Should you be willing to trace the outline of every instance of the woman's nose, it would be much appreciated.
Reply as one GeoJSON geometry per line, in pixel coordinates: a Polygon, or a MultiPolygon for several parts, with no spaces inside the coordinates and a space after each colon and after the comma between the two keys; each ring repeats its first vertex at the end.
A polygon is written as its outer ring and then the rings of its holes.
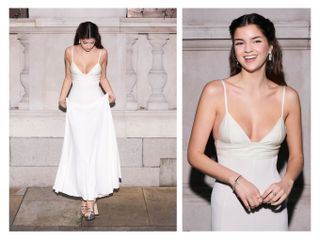
{"type": "Polygon", "coordinates": [[[245,45],[244,52],[247,53],[252,52],[252,47],[250,43],[246,43],[245,45]]]}

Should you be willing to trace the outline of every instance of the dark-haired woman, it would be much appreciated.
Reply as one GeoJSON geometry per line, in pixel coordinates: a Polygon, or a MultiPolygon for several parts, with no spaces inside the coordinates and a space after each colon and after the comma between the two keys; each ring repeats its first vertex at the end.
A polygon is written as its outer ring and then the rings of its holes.
{"type": "Polygon", "coordinates": [[[61,91],[59,99],[59,108],[66,108],[66,121],[63,147],[59,166],[54,186],[54,190],[68,195],[82,198],[81,209],[81,214],[87,220],[93,220],[98,213],[96,199],[110,195],[114,190],[119,188],[119,180],[121,177],[119,156],[118,149],[109,102],[115,102],[115,96],[107,79],[106,70],[108,59],[107,50],[103,48],[98,28],[94,23],[88,22],[84,22],[79,25],[74,40],[74,45],[69,47],[65,51],[65,79],[61,91]]]}
{"type": "Polygon", "coordinates": [[[216,179],[211,198],[212,212],[212,230],[288,230],[288,220],[285,202],[292,189],[293,183],[303,168],[303,159],[301,135],[300,104],[297,92],[286,84],[282,68],[282,59],[281,50],[276,38],[274,25],[271,21],[258,14],[248,14],[235,19],[229,27],[232,40],[232,46],[230,56],[231,76],[225,80],[211,81],[204,88],[198,106],[188,147],[188,160],[191,165],[216,179]],[[289,152],[288,164],[284,175],[281,178],[276,168],[279,148],[285,137],[288,144],[289,152]],[[209,135],[212,131],[214,137],[217,153],[218,162],[213,161],[203,154],[209,135]]]}

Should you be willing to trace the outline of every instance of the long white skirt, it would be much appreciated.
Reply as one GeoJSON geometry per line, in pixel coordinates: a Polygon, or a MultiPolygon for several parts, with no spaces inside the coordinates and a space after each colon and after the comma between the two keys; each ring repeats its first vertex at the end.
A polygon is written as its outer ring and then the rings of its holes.
{"type": "Polygon", "coordinates": [[[80,197],[85,200],[92,200],[112,194],[114,190],[119,188],[119,182],[121,178],[120,162],[118,149],[111,111],[108,101],[108,93],[97,100],[89,104],[81,104],[67,100],[67,107],[64,142],[60,162],[53,188],[57,193],[61,192],[71,196],[80,197]]]}

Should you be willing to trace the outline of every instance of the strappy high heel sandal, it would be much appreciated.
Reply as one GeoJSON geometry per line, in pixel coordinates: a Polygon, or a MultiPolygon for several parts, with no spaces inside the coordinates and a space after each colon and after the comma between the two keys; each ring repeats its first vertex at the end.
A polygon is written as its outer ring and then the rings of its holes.
{"type": "Polygon", "coordinates": [[[85,220],[87,221],[91,221],[95,219],[95,214],[93,209],[91,208],[87,208],[87,211],[84,215],[85,220]]]}
{"type": "Polygon", "coordinates": [[[99,214],[98,209],[96,201],[94,204],[94,208],[93,208],[95,216],[99,216],[99,214]]]}
{"type": "Polygon", "coordinates": [[[80,209],[80,213],[82,217],[84,216],[87,210],[87,203],[83,201],[82,202],[80,209]]]}

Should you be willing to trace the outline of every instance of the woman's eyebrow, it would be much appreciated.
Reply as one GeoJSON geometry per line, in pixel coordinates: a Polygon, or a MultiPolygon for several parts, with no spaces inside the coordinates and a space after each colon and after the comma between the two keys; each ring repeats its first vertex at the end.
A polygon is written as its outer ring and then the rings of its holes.
{"type": "Polygon", "coordinates": [[[254,40],[259,38],[263,38],[260,36],[256,36],[250,39],[254,40]]]}
{"type": "MultiPolygon", "coordinates": [[[[263,38],[260,36],[254,36],[256,37],[252,37],[251,40],[256,40],[254,39],[263,38]]],[[[240,38],[235,38],[234,41],[244,41],[244,39],[240,38]]]]}

